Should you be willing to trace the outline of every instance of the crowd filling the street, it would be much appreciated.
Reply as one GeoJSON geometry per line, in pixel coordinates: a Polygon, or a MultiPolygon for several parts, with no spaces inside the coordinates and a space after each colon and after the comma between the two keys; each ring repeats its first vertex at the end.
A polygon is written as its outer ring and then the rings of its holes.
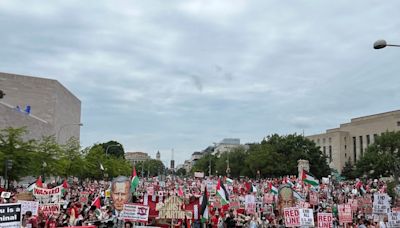
{"type": "Polygon", "coordinates": [[[298,175],[275,178],[229,178],[225,176],[206,177],[202,172],[190,177],[181,177],[173,175],[139,178],[134,168],[131,177],[119,176],[111,180],[84,180],[76,178],[62,179],[58,177],[48,181],[43,181],[41,176],[29,186],[12,186],[8,189],[1,189],[0,227],[11,227],[19,221],[22,227],[43,228],[84,226],[88,227],[125,227],[142,226],[165,227],[191,227],[195,228],[206,227],[224,228],[237,227],[372,227],[400,227],[400,208],[388,193],[387,180],[361,178],[351,181],[338,180],[333,175],[317,179],[305,170],[301,170],[298,175]]]}

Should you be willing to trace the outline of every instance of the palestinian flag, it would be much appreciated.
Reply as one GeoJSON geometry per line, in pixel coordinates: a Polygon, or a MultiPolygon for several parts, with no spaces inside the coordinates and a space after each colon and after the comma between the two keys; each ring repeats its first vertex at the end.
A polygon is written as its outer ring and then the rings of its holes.
{"type": "Polygon", "coordinates": [[[225,178],[227,184],[233,184],[233,180],[227,177],[226,176],[226,180],[225,178]]]}
{"type": "Polygon", "coordinates": [[[289,177],[288,179],[287,175],[286,178],[285,176],[283,181],[286,185],[287,183],[292,189],[294,186],[294,185],[291,181],[289,177]]]}
{"type": "Polygon", "coordinates": [[[130,193],[135,192],[136,188],[139,184],[139,179],[136,173],[136,170],[134,166],[132,175],[131,180],[131,186],[130,190],[132,192],[130,193]]]}
{"type": "Polygon", "coordinates": [[[43,188],[43,185],[42,178],[40,175],[36,182],[36,186],[42,188],[43,188]]]}
{"type": "Polygon", "coordinates": [[[229,196],[228,192],[223,184],[220,180],[221,179],[218,179],[217,188],[216,187],[217,194],[220,199],[221,205],[223,206],[229,204],[229,196]]]}
{"type": "Polygon", "coordinates": [[[252,183],[251,188],[251,192],[253,193],[257,193],[257,190],[256,185],[255,187],[252,183]]]}
{"type": "Polygon", "coordinates": [[[302,175],[302,181],[305,183],[309,184],[313,186],[319,186],[319,181],[313,177],[313,176],[308,173],[306,172],[308,171],[303,170],[302,175]]]}
{"type": "Polygon", "coordinates": [[[207,188],[205,188],[205,191],[204,191],[201,204],[200,213],[202,217],[202,220],[204,220],[204,222],[208,220],[209,216],[208,209],[208,203],[207,192],[207,188]]]}
{"type": "Polygon", "coordinates": [[[272,185],[271,181],[269,184],[270,192],[274,194],[275,195],[279,194],[278,193],[278,189],[273,185],[272,185]]]}
{"type": "Polygon", "coordinates": [[[91,206],[94,206],[98,209],[102,208],[101,207],[101,203],[99,195],[97,198],[96,196],[96,198],[93,202],[91,206]]]}

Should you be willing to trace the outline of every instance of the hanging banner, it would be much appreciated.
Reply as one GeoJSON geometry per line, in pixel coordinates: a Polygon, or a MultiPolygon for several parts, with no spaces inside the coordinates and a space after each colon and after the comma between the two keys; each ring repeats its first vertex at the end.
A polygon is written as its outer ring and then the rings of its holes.
{"type": "Polygon", "coordinates": [[[342,205],[338,205],[339,218],[339,222],[342,223],[352,223],[352,216],[351,205],[349,204],[340,204],[342,205]]]}
{"type": "Polygon", "coordinates": [[[288,227],[295,227],[300,226],[300,218],[299,209],[295,207],[291,207],[287,208],[284,208],[284,212],[285,226],[288,227]]]}
{"type": "Polygon", "coordinates": [[[39,202],[33,201],[28,201],[18,200],[18,204],[19,202],[21,205],[21,214],[24,215],[27,211],[31,211],[33,216],[37,216],[38,214],[39,202]]]}
{"type": "Polygon", "coordinates": [[[317,214],[318,228],[332,228],[333,226],[333,220],[332,213],[319,213],[317,214]]]}
{"type": "Polygon", "coordinates": [[[21,204],[0,204],[0,227],[15,228],[20,228],[21,226],[21,217],[22,219],[21,212],[21,204]]]}
{"type": "Polygon", "coordinates": [[[54,215],[55,214],[59,214],[61,208],[59,203],[56,203],[52,204],[39,204],[39,212],[41,211],[46,216],[54,215]]]}
{"type": "Polygon", "coordinates": [[[400,213],[398,212],[390,212],[392,213],[388,213],[388,227],[394,228],[395,227],[400,227],[400,213]]]}
{"type": "Polygon", "coordinates": [[[146,222],[148,221],[149,211],[149,207],[147,206],[136,204],[124,204],[123,210],[122,210],[120,215],[120,219],[125,219],[134,222],[146,222]]]}
{"type": "Polygon", "coordinates": [[[61,197],[62,191],[62,185],[61,185],[51,189],[40,188],[35,186],[33,190],[33,194],[36,199],[36,201],[40,202],[42,204],[54,203],[58,203],[61,197]]]}
{"type": "Polygon", "coordinates": [[[376,214],[385,214],[390,212],[390,208],[389,197],[387,194],[383,194],[377,193],[375,195],[374,193],[373,209],[373,213],[376,214]]]}

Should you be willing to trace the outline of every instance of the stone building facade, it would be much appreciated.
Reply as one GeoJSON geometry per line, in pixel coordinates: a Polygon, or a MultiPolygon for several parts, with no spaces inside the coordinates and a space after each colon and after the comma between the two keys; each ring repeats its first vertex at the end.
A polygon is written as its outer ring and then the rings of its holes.
{"type": "Polygon", "coordinates": [[[316,144],[327,157],[330,167],[335,169],[340,172],[347,161],[353,164],[363,156],[368,146],[374,142],[376,137],[387,131],[400,131],[400,110],[386,112],[352,119],[349,123],[341,124],[339,128],[327,129],[325,133],[307,136],[307,138],[315,142],[316,144]]]}
{"type": "Polygon", "coordinates": [[[58,143],[65,143],[69,138],[73,137],[79,140],[80,136],[81,110],[81,101],[72,93],[56,80],[27,76],[4,73],[0,73],[0,89],[6,94],[3,99],[0,99],[0,129],[11,127],[26,127],[29,133],[25,136],[29,139],[39,139],[43,136],[55,135],[58,143]]]}

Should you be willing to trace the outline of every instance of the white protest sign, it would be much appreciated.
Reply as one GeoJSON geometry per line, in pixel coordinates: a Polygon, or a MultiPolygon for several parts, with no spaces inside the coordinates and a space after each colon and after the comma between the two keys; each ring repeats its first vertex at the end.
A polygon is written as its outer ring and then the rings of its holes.
{"type": "Polygon", "coordinates": [[[58,203],[61,197],[63,187],[61,185],[51,189],[40,188],[38,187],[34,187],[33,192],[34,197],[35,195],[36,201],[37,201],[43,204],[54,203],[58,203]]]}
{"type": "Polygon", "coordinates": [[[146,222],[148,221],[149,211],[149,207],[147,206],[136,204],[124,204],[124,206],[120,216],[120,219],[124,219],[135,222],[146,222]]]}
{"type": "Polygon", "coordinates": [[[55,214],[59,214],[60,212],[60,204],[58,203],[54,203],[50,204],[40,204],[39,207],[39,211],[42,211],[45,216],[53,215],[55,214]]]}
{"type": "Polygon", "coordinates": [[[390,208],[389,197],[387,194],[376,193],[375,195],[374,193],[373,209],[373,213],[376,214],[385,214],[390,212],[390,208]]]}
{"type": "Polygon", "coordinates": [[[21,213],[24,214],[28,211],[31,211],[32,213],[32,215],[37,216],[38,214],[38,212],[39,202],[33,201],[26,201],[18,200],[18,203],[21,203],[21,213]]]}
{"type": "Polygon", "coordinates": [[[289,207],[291,208],[284,208],[284,212],[285,226],[288,227],[295,227],[300,226],[300,218],[299,209],[294,207],[289,207]]]}
{"type": "Polygon", "coordinates": [[[388,213],[388,227],[393,228],[397,227],[396,228],[400,227],[400,213],[398,212],[390,212],[392,213],[388,213]]]}
{"type": "Polygon", "coordinates": [[[299,209],[299,212],[300,224],[303,228],[303,226],[308,227],[313,227],[314,225],[314,221],[313,210],[311,209],[299,209]]]}
{"type": "Polygon", "coordinates": [[[1,198],[7,199],[11,197],[11,192],[2,192],[1,194],[1,198]]]}

